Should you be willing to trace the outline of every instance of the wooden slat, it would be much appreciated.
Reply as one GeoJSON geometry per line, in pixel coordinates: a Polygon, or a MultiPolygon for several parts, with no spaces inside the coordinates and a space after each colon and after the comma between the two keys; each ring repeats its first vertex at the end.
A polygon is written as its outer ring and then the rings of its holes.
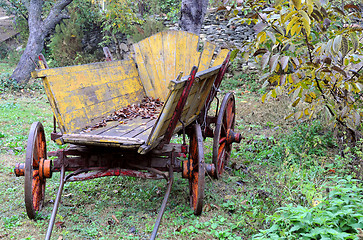
{"type": "MultiPolygon", "coordinates": [[[[150,59],[154,59],[151,63],[155,68],[154,79],[155,85],[157,85],[160,90],[159,95],[161,99],[165,100],[167,93],[167,91],[166,91],[168,83],[165,76],[165,68],[164,49],[163,42],[162,33],[157,33],[159,34],[154,35],[149,38],[149,46],[151,46],[150,51],[151,49],[150,53],[146,52],[143,53],[146,54],[151,54],[150,59]]],[[[168,81],[172,80],[173,79],[168,79],[168,81]]]]}
{"type": "Polygon", "coordinates": [[[184,54],[185,58],[184,63],[184,68],[185,76],[190,74],[191,71],[193,66],[197,66],[199,65],[199,61],[200,55],[201,53],[196,50],[198,50],[198,46],[199,38],[198,36],[190,33],[186,33],[187,36],[186,41],[186,48],[184,54]]]}
{"type": "Polygon", "coordinates": [[[138,70],[140,79],[144,87],[147,96],[157,98],[158,93],[157,95],[156,89],[154,85],[154,83],[149,75],[149,74],[146,67],[145,61],[142,54],[142,48],[140,48],[140,43],[138,43],[133,45],[135,54],[135,60],[138,66],[138,70]]]}
{"type": "Polygon", "coordinates": [[[226,57],[229,52],[229,50],[227,49],[222,49],[218,54],[215,59],[211,67],[217,66],[223,63],[226,57]]]}
{"type": "Polygon", "coordinates": [[[122,137],[126,137],[139,138],[136,136],[138,136],[144,132],[150,129],[151,131],[151,129],[154,125],[156,121],[156,119],[148,119],[150,120],[141,125],[139,125],[131,131],[126,133],[122,135],[122,137]]]}
{"type": "MultiPolygon", "coordinates": [[[[111,129],[110,130],[103,133],[102,134],[102,135],[115,136],[119,136],[126,137],[133,137],[137,135],[137,133],[132,136],[129,135],[128,133],[132,132],[133,130],[138,128],[141,126],[146,126],[148,122],[152,121],[153,120],[148,119],[136,118],[132,120],[125,120],[125,124],[120,124],[116,127],[111,129]]],[[[155,118],[153,121],[156,121],[155,118]]]]}
{"type": "Polygon", "coordinates": [[[175,50],[177,46],[177,32],[175,31],[170,31],[166,32],[162,32],[162,38],[164,53],[164,67],[165,79],[168,81],[175,79],[179,73],[180,72],[176,72],[175,66],[176,62],[176,52],[175,50]]]}
{"type": "Polygon", "coordinates": [[[203,51],[201,56],[198,69],[199,71],[203,71],[209,68],[209,67],[211,63],[212,59],[216,46],[213,44],[209,42],[205,42],[204,45],[203,51]]]}
{"type": "MultiPolygon", "coordinates": [[[[145,67],[146,73],[148,77],[145,81],[148,82],[149,80],[153,90],[151,92],[147,92],[148,96],[151,96],[155,98],[161,98],[163,101],[165,97],[162,86],[159,82],[163,81],[159,78],[163,75],[160,73],[163,62],[156,61],[157,57],[158,56],[152,55],[160,50],[160,46],[162,46],[160,38],[156,40],[152,37],[145,39],[137,44],[141,55],[143,67],[145,67]],[[156,44],[159,49],[155,49],[157,48],[150,44],[152,44],[156,44]]],[[[141,65],[139,62],[141,58],[135,55],[138,66],[141,65]]],[[[145,77],[145,73],[141,73],[139,70],[140,76],[145,77]]],[[[144,80],[141,77],[141,81],[144,83],[144,80]]]]}
{"type": "Polygon", "coordinates": [[[130,148],[134,148],[138,147],[145,142],[141,140],[136,138],[119,137],[115,136],[91,135],[93,134],[64,134],[62,137],[64,142],[67,143],[77,144],[82,145],[89,145],[110,146],[130,148]]]}
{"type": "Polygon", "coordinates": [[[179,32],[177,40],[177,46],[175,50],[176,54],[175,65],[175,72],[183,72],[183,76],[188,76],[191,70],[192,69],[188,69],[186,72],[185,70],[187,43],[188,33],[186,32],[179,32]]]}

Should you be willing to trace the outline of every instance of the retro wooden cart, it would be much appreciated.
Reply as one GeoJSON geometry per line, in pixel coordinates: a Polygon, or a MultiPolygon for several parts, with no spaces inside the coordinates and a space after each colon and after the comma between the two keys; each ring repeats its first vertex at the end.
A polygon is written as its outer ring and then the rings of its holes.
{"type": "Polygon", "coordinates": [[[60,172],[60,184],[47,232],[46,239],[50,238],[63,188],[65,182],[79,181],[108,176],[130,176],[151,179],[165,179],[167,183],[166,193],[150,239],[155,239],[171,190],[174,172],[181,172],[182,177],[189,180],[190,204],[196,215],[201,214],[204,194],[204,181],[206,173],[217,179],[222,173],[230,155],[232,143],[241,141],[241,135],[234,132],[235,114],[235,101],[232,93],[227,93],[220,102],[217,97],[218,90],[229,61],[229,51],[224,49],[213,59],[216,46],[206,41],[202,47],[197,35],[181,31],[168,31],[156,34],[134,45],[134,58],[121,61],[111,61],[111,56],[106,54],[106,62],[83,65],[49,69],[44,60],[40,62],[41,68],[32,73],[33,77],[42,78],[47,96],[54,114],[54,130],[51,134],[51,139],[59,144],[69,144],[68,148],[47,153],[44,129],[40,122],[35,122],[31,127],[28,139],[25,163],[16,164],[15,170],[16,176],[25,176],[25,201],[27,214],[32,220],[41,209],[44,200],[46,179],[51,177],[53,172],[60,172]],[[165,103],[157,117],[151,118],[136,117],[122,123],[115,121],[89,132],[81,131],[85,127],[96,123],[116,110],[140,102],[145,96],[159,99],[165,103]],[[213,138],[213,159],[211,165],[204,162],[203,141],[206,137],[213,138]],[[217,98],[217,111],[211,117],[208,113],[212,100],[217,98]],[[183,135],[183,144],[169,143],[174,134],[183,135]],[[187,135],[190,142],[185,141],[187,135]]]}

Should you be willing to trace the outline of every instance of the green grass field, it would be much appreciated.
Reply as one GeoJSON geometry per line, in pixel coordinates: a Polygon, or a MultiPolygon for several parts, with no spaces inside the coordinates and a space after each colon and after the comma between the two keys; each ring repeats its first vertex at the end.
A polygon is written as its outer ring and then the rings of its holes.
{"type": "MultiPolygon", "coordinates": [[[[264,104],[260,102],[261,94],[252,78],[243,83],[243,75],[232,81],[232,85],[225,84],[224,90],[234,91],[236,95],[237,107],[236,127],[244,136],[242,143],[234,146],[230,163],[222,178],[217,180],[206,177],[205,196],[202,216],[194,216],[188,202],[188,182],[177,174],[162,222],[158,234],[158,239],[249,239],[261,230],[268,229],[276,235],[276,230],[271,229],[275,215],[276,227],[287,234],[300,234],[322,226],[316,219],[331,213],[331,219],[346,223],[353,229],[343,238],[334,237],[338,227],[326,220],[326,235],[334,239],[357,239],[357,227],[363,224],[363,215],[362,208],[350,213],[338,212],[345,207],[333,201],[339,194],[329,196],[326,189],[331,189],[331,195],[338,184],[343,189],[362,184],[354,182],[355,172],[347,166],[352,160],[351,155],[346,154],[347,158],[342,158],[337,155],[338,150],[331,132],[326,129],[326,124],[320,119],[303,123],[283,120],[284,115],[289,109],[286,103],[274,101],[264,104]],[[300,228],[292,229],[292,224],[302,223],[300,228]],[[327,197],[336,204],[330,206],[327,197]],[[289,205],[289,209],[278,209],[289,205]],[[281,215],[286,219],[282,224],[281,215]]],[[[149,239],[164,194],[166,185],[165,181],[144,180],[127,177],[110,177],[81,182],[66,183],[51,239],[149,239]]],[[[60,148],[49,140],[52,129],[52,113],[46,96],[40,91],[25,91],[4,92],[0,96],[0,239],[44,239],[58,186],[59,172],[47,181],[45,206],[35,220],[29,220],[25,211],[23,177],[14,177],[13,168],[17,162],[24,162],[28,132],[32,122],[39,121],[45,126],[48,150],[53,151],[60,148]]],[[[363,199],[360,188],[353,193],[354,202],[347,202],[355,209],[363,203],[363,199]]],[[[204,146],[207,161],[211,160],[212,140],[206,140],[204,146]]],[[[268,231],[262,234],[262,240],[271,237],[268,231]]],[[[312,235],[305,239],[319,239],[320,235],[312,235]]],[[[2,70],[10,69],[4,64],[0,64],[2,70]]],[[[296,235],[286,235],[288,239],[296,235]]]]}

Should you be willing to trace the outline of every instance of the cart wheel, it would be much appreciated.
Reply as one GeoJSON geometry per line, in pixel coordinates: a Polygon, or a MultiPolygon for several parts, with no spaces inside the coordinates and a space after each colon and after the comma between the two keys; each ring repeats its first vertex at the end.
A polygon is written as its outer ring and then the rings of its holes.
{"type": "Polygon", "coordinates": [[[189,189],[190,203],[195,215],[200,215],[202,211],[203,205],[204,192],[205,176],[205,167],[203,145],[203,137],[199,123],[192,126],[192,131],[190,135],[189,154],[189,160],[183,161],[183,177],[189,179],[189,189]]]}
{"type": "Polygon", "coordinates": [[[223,99],[219,112],[214,133],[213,150],[213,163],[215,167],[214,176],[217,180],[224,171],[224,167],[228,164],[232,147],[232,142],[241,142],[241,134],[234,134],[235,116],[235,101],[233,93],[227,93],[223,99]]]}
{"type": "Polygon", "coordinates": [[[24,188],[25,196],[25,201],[27,214],[30,219],[34,219],[37,211],[40,211],[43,205],[45,192],[45,185],[46,181],[44,177],[40,174],[39,167],[44,161],[46,158],[46,142],[45,138],[44,129],[40,122],[34,122],[31,127],[30,132],[28,138],[26,154],[25,169],[25,184],[24,188]]]}

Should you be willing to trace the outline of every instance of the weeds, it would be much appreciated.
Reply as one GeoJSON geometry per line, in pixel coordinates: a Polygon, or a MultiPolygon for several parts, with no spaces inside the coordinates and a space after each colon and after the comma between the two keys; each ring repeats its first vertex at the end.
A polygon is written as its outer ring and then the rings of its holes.
{"type": "Polygon", "coordinates": [[[335,184],[325,197],[314,207],[295,206],[292,204],[279,208],[276,213],[268,217],[266,221],[271,221],[271,226],[267,229],[253,236],[254,239],[298,239],[302,238],[309,239],[355,239],[358,233],[356,229],[362,227],[363,223],[363,210],[361,207],[363,203],[363,189],[360,183],[350,177],[345,178],[336,177],[332,177],[330,184],[335,184]]]}

